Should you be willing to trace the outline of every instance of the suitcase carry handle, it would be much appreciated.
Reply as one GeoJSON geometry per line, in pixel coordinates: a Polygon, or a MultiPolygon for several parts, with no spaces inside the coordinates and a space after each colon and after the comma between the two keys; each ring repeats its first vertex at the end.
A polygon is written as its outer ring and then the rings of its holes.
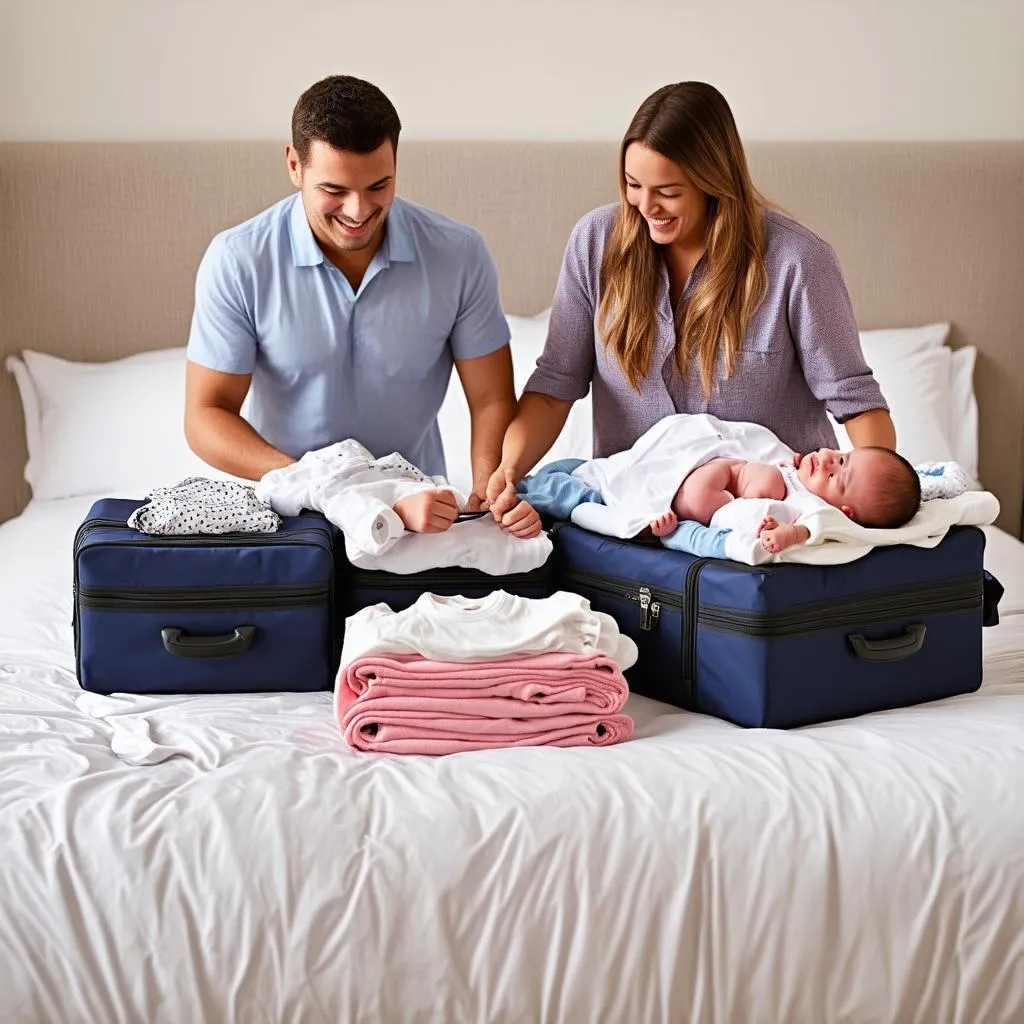
{"type": "Polygon", "coordinates": [[[181,628],[162,628],[161,635],[165,650],[172,655],[189,658],[211,658],[231,656],[242,653],[248,649],[255,634],[256,626],[238,626],[232,633],[215,636],[189,636],[181,628]]]}
{"type": "Polygon", "coordinates": [[[872,641],[861,634],[849,634],[848,638],[857,657],[862,660],[870,662],[891,662],[903,660],[919,652],[922,648],[927,627],[923,624],[913,624],[906,626],[902,634],[893,638],[872,641]]]}

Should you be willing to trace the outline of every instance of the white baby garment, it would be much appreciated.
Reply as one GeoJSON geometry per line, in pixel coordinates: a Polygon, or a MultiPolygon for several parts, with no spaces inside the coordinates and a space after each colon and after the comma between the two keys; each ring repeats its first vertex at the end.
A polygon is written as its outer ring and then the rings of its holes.
{"type": "Polygon", "coordinates": [[[554,547],[546,532],[525,540],[508,534],[489,514],[478,518],[455,522],[444,533],[424,534],[404,532],[394,544],[378,554],[371,554],[345,547],[349,560],[355,567],[387,571],[397,574],[411,574],[439,567],[454,567],[471,568],[496,576],[528,572],[545,564],[554,547]]]}
{"type": "Polygon", "coordinates": [[[149,502],[136,509],[127,520],[128,525],[144,533],[156,535],[221,534],[232,532],[265,533],[277,531],[281,524],[280,518],[270,506],[259,499],[253,487],[230,481],[191,477],[176,486],[153,489],[149,502]]]}
{"type": "Polygon", "coordinates": [[[450,491],[461,509],[465,504],[464,498],[441,477],[430,477],[396,453],[377,460],[358,442],[350,439],[306,455],[295,464],[267,473],[257,485],[256,492],[280,512],[306,507],[318,510],[344,533],[346,555],[351,564],[361,568],[409,574],[442,567],[474,568],[491,575],[527,572],[545,564],[553,548],[549,538],[543,534],[525,541],[510,535],[489,516],[453,524],[447,531],[431,535],[408,532],[392,506],[401,499],[423,491],[441,489],[450,491]]]}
{"type": "Polygon", "coordinates": [[[359,658],[377,654],[414,654],[431,660],[460,662],[489,661],[522,655],[557,651],[581,654],[603,653],[614,659],[624,671],[636,663],[638,650],[631,638],[623,635],[610,615],[593,611],[585,597],[562,591],[541,600],[517,596],[498,590],[483,598],[447,597],[424,593],[413,606],[396,613],[384,603],[366,607],[346,620],[341,663],[343,668],[359,658]]]}
{"type": "Polygon", "coordinates": [[[605,504],[584,503],[572,511],[571,520],[579,526],[611,536],[631,537],[641,532],[656,518],[671,508],[672,499],[685,477],[695,469],[712,459],[720,457],[777,464],[794,455],[769,429],[756,424],[722,421],[708,414],[677,414],[665,417],[643,434],[630,449],[605,458],[589,460],[573,472],[573,476],[600,493],[605,504]]]}

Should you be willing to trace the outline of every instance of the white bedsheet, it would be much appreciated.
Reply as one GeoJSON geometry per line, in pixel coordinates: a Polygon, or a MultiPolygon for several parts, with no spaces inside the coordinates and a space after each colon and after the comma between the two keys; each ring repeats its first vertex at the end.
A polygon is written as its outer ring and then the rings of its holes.
{"type": "Polygon", "coordinates": [[[790,732],[749,731],[633,697],[634,740],[600,750],[507,750],[438,759],[358,755],[343,747],[327,694],[124,700],[121,719],[168,756],[153,766],[134,767],[112,752],[113,723],[78,710],[70,630],[72,533],[90,501],[39,503],[0,529],[0,1021],[15,1022],[485,1022],[966,1022],[1024,1020],[1024,545],[990,528],[990,565],[1007,587],[1001,626],[986,632],[986,680],[980,693],[932,705],[790,732]]]}

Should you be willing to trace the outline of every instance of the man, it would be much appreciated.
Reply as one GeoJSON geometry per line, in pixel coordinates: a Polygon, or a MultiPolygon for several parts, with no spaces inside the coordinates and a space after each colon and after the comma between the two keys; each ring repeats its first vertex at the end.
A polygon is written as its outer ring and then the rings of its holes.
{"type": "MultiPolygon", "coordinates": [[[[395,196],[396,153],[401,121],[389,99],[372,84],[349,76],[332,76],[313,85],[300,97],[292,116],[292,140],[284,155],[296,193],[253,218],[214,237],[199,267],[188,353],[185,430],[190,447],[210,465],[249,480],[292,463],[305,453],[351,436],[379,457],[396,451],[429,475],[446,473],[437,417],[455,363],[471,414],[472,508],[479,508],[489,477],[499,463],[503,435],[516,410],[508,326],[501,309],[496,268],[479,232],[395,196]],[[239,412],[252,386],[248,423],[239,412]]],[[[435,491],[397,511],[409,529],[431,532],[448,528],[458,511],[449,491],[435,491]]]]}

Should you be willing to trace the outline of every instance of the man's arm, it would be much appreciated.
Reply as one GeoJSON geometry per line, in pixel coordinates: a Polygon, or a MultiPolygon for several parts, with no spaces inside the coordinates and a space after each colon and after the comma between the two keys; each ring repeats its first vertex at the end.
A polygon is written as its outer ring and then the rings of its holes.
{"type": "Polygon", "coordinates": [[[293,459],[266,442],[239,414],[250,384],[251,374],[223,373],[188,360],[186,367],[185,435],[191,449],[211,466],[245,479],[258,480],[267,472],[293,463],[293,459]]]}
{"type": "Polygon", "coordinates": [[[509,346],[505,346],[487,355],[472,359],[455,360],[455,364],[468,404],[471,421],[471,460],[473,483],[469,506],[476,510],[485,496],[488,481],[500,462],[504,435],[516,412],[512,358],[509,346]]]}

